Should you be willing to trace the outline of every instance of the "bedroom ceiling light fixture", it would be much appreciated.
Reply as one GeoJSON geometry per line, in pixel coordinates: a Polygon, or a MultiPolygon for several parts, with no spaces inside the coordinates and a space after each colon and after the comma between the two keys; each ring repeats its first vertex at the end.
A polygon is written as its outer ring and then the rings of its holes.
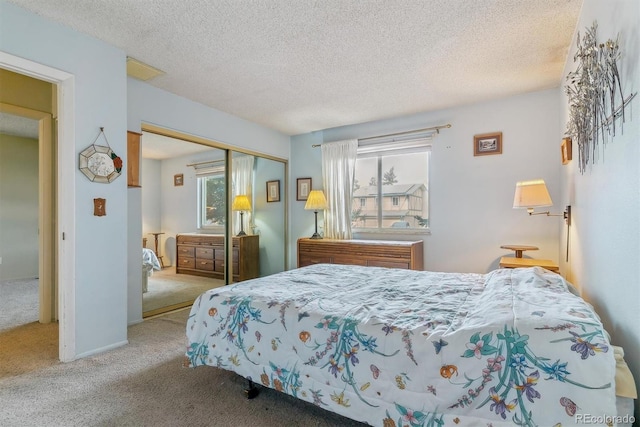
{"type": "Polygon", "coordinates": [[[243,221],[243,217],[244,211],[251,211],[251,206],[250,201],[246,195],[237,195],[234,199],[232,206],[232,211],[239,211],[240,215],[240,223],[241,227],[240,231],[236,236],[244,236],[247,234],[244,232],[243,221]]]}
{"type": "Polygon", "coordinates": [[[319,210],[323,210],[327,209],[327,202],[323,191],[319,190],[312,190],[309,194],[305,206],[304,210],[314,210],[315,218],[315,231],[311,238],[312,239],[322,239],[322,236],[318,232],[318,227],[317,214],[319,210]]]}

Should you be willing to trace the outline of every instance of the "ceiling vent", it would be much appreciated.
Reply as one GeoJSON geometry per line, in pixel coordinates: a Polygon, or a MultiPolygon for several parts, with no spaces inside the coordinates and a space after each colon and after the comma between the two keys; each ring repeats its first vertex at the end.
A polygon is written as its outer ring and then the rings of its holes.
{"type": "Polygon", "coordinates": [[[149,65],[127,56],[127,75],[143,81],[147,81],[166,73],[149,65]]]}

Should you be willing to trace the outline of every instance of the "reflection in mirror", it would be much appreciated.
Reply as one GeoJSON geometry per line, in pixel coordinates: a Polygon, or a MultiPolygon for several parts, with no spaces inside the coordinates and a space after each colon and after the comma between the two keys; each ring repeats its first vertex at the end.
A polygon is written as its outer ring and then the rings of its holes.
{"type": "Polygon", "coordinates": [[[227,204],[225,177],[225,150],[144,131],[141,140],[141,179],[143,250],[143,317],[149,316],[191,305],[197,296],[209,289],[225,285],[225,235],[227,204]]]}
{"type": "Polygon", "coordinates": [[[286,194],[284,190],[286,164],[280,161],[232,151],[232,197],[234,201],[240,196],[247,195],[250,207],[243,209],[233,209],[233,223],[232,228],[233,238],[234,270],[233,281],[243,280],[249,276],[242,271],[248,269],[258,278],[285,270],[286,238],[285,228],[286,206],[285,200],[286,194]],[[277,182],[278,197],[267,197],[267,182],[277,182]],[[243,230],[248,236],[237,236],[243,230]]]}

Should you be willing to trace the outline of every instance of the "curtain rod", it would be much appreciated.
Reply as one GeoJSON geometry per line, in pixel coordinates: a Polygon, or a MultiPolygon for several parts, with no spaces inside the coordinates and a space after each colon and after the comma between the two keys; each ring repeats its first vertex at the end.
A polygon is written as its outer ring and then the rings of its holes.
{"type": "Polygon", "coordinates": [[[200,165],[206,164],[221,163],[225,161],[222,159],[219,159],[215,160],[205,161],[193,163],[185,165],[188,167],[194,167],[200,165]]]}
{"type": "MultiPolygon", "coordinates": [[[[452,126],[450,123],[445,125],[435,126],[426,128],[394,133],[375,136],[363,138],[359,138],[358,141],[364,141],[374,139],[403,135],[415,133],[426,132],[424,131],[435,130],[438,134],[440,129],[451,128],[452,126]]],[[[313,144],[311,148],[316,148],[321,146],[323,144],[313,144]]]]}

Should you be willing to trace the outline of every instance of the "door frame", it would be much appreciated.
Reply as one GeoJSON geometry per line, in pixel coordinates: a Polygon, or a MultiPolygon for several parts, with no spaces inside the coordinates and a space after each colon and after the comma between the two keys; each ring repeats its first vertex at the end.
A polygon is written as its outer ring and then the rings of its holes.
{"type": "Polygon", "coordinates": [[[56,204],[52,201],[56,214],[54,218],[58,220],[52,227],[55,233],[50,244],[55,247],[56,260],[54,266],[57,273],[55,280],[58,284],[57,301],[59,324],[59,358],[63,363],[76,359],[75,314],[75,292],[76,288],[75,265],[75,133],[75,78],[73,74],[48,66],[0,51],[0,67],[21,74],[41,80],[56,84],[57,90],[57,125],[56,129],[57,153],[54,158],[57,172],[57,180],[55,184],[56,204]]]}

